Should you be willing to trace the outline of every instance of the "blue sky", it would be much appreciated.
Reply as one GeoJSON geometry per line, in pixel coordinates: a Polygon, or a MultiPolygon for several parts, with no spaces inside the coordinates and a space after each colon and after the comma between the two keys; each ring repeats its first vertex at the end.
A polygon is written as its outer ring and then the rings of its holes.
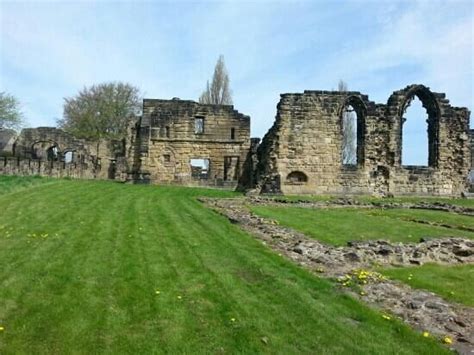
{"type": "MultiPolygon", "coordinates": [[[[106,81],[126,81],[140,87],[146,97],[197,99],[211,75],[219,54],[223,54],[230,76],[235,108],[252,117],[252,135],[262,137],[273,122],[280,93],[336,88],[339,79],[346,80],[350,89],[367,93],[372,101],[385,103],[391,93],[413,83],[423,83],[438,92],[445,92],[453,105],[473,108],[474,87],[473,76],[474,9],[472,1],[375,1],[221,1],[217,2],[155,1],[87,1],[13,2],[2,0],[0,4],[0,90],[10,92],[22,101],[24,111],[30,126],[53,125],[62,114],[63,98],[73,96],[84,86],[106,81]]],[[[413,127],[423,134],[426,130],[423,117],[413,127]]],[[[414,138],[413,156],[424,151],[414,138]]],[[[421,111],[414,108],[415,115],[421,111]]]]}

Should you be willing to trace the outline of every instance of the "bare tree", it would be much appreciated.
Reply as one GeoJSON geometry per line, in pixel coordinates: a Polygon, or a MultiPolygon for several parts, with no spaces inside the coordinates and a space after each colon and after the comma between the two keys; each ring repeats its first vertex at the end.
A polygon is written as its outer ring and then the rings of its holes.
{"type": "Polygon", "coordinates": [[[23,114],[21,111],[20,102],[12,95],[6,92],[0,92],[0,128],[9,129],[19,130],[24,123],[24,119],[23,114]]]}
{"type": "MultiPolygon", "coordinates": [[[[357,117],[354,109],[350,104],[344,107],[342,115],[342,160],[343,164],[348,165],[353,165],[357,164],[357,117]]],[[[348,88],[347,84],[341,79],[338,84],[338,91],[343,92],[347,92],[348,88]]]]}
{"type": "Polygon", "coordinates": [[[119,139],[124,137],[126,133],[127,127],[134,115],[139,114],[141,105],[141,97],[139,89],[127,83],[115,82],[94,85],[88,88],[86,87],[78,93],[75,97],[65,98],[63,119],[58,120],[58,126],[62,128],[78,137],[90,139],[110,138],[119,139]]]}
{"type": "Polygon", "coordinates": [[[205,104],[228,105],[232,105],[232,100],[230,88],[229,84],[230,82],[227,70],[226,71],[223,55],[220,55],[216,64],[211,85],[207,80],[206,88],[201,95],[198,102],[205,104]]]}

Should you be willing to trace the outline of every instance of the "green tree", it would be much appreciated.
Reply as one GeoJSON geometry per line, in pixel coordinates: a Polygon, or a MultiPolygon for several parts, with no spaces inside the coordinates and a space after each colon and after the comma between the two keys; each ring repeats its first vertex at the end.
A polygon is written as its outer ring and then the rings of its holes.
{"type": "Polygon", "coordinates": [[[139,89],[127,83],[117,82],[112,82],[108,83],[103,83],[83,88],[76,96],[69,98],[65,98],[64,106],[63,119],[58,120],[58,126],[80,138],[93,139],[107,138],[118,139],[123,138],[126,134],[128,125],[141,110],[141,95],[139,89]]]}
{"type": "Polygon", "coordinates": [[[207,81],[206,89],[204,90],[199,99],[199,102],[204,104],[227,105],[232,105],[232,96],[230,88],[230,82],[227,70],[225,66],[224,59],[223,55],[220,55],[216,64],[211,84],[207,81]]]}
{"type": "Polygon", "coordinates": [[[9,129],[19,130],[23,126],[24,122],[24,117],[21,111],[21,106],[19,101],[12,95],[6,92],[0,92],[0,128],[9,129]]]}

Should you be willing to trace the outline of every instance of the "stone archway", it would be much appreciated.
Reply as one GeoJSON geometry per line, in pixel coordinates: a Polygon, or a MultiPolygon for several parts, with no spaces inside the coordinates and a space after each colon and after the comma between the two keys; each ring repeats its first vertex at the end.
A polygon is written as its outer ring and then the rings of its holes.
{"type": "Polygon", "coordinates": [[[56,142],[49,140],[44,141],[37,141],[31,145],[31,157],[34,159],[46,160],[51,161],[55,161],[59,160],[60,154],[59,146],[56,142]]]}
{"type": "Polygon", "coordinates": [[[411,85],[403,90],[393,93],[388,102],[389,109],[395,109],[395,116],[393,121],[396,132],[395,137],[395,159],[394,164],[401,167],[403,163],[402,162],[403,130],[403,125],[405,121],[404,115],[411,102],[415,97],[419,99],[428,116],[427,121],[428,143],[428,166],[434,168],[438,167],[439,153],[439,136],[441,115],[438,101],[436,95],[423,85],[411,85]]]}

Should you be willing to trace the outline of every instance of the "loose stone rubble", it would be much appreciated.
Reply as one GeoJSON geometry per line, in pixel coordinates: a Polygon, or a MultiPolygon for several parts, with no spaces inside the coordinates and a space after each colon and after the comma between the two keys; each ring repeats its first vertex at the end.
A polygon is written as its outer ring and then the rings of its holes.
{"type": "MultiPolygon", "coordinates": [[[[340,280],[345,290],[361,300],[397,316],[418,330],[425,331],[439,337],[450,336],[454,341],[452,347],[462,354],[472,354],[474,350],[474,309],[463,305],[453,304],[430,292],[412,289],[405,284],[382,277],[365,277],[363,283],[358,284],[358,291],[344,286],[345,278],[361,270],[367,270],[382,266],[412,266],[431,262],[450,265],[459,264],[474,263],[474,241],[462,238],[427,239],[417,243],[391,243],[383,240],[350,242],[347,246],[337,247],[321,243],[289,228],[280,226],[276,221],[259,217],[250,212],[246,205],[250,202],[255,204],[255,199],[213,199],[201,198],[202,202],[225,216],[233,223],[237,224],[258,238],[265,244],[291,260],[319,275],[340,280]]],[[[328,207],[330,203],[318,202],[313,204],[328,207]]],[[[398,209],[401,206],[408,208],[412,205],[397,204],[398,209]]],[[[448,209],[458,209],[451,205],[448,209]]],[[[366,272],[372,276],[371,271],[366,272]]]]}

